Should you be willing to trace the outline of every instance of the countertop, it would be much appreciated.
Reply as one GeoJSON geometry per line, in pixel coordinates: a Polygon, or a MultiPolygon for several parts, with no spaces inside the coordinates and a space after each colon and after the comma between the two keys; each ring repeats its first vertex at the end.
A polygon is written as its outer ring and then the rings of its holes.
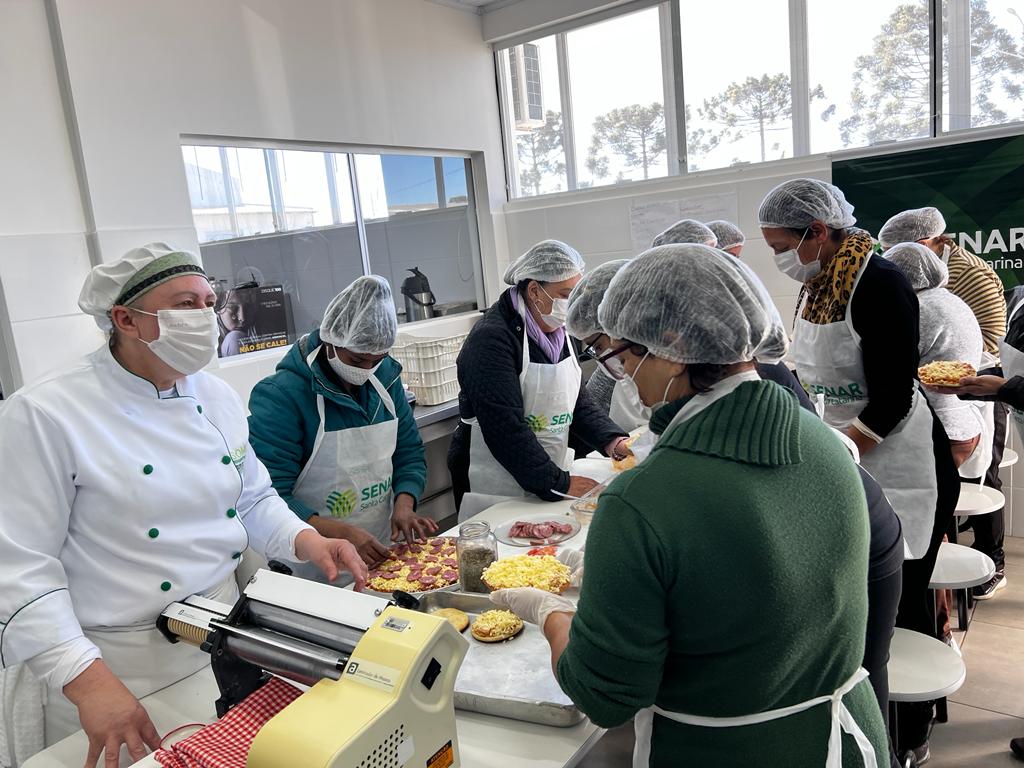
{"type": "MultiPolygon", "coordinates": [[[[463,768],[573,768],[605,733],[588,720],[568,728],[546,726],[456,710],[456,722],[463,768]]],[[[160,733],[164,734],[186,723],[211,722],[215,719],[214,702],[218,694],[211,669],[207,667],[191,676],[142,700],[160,733]]],[[[80,768],[87,749],[87,742],[83,732],[79,731],[28,760],[23,768],[80,768]]],[[[537,499],[523,499],[497,505],[473,518],[490,522],[492,526],[527,513],[546,511],[556,516],[568,513],[570,502],[545,503],[537,499]]],[[[151,755],[134,764],[140,768],[158,768],[158,763],[151,755]]],[[[457,402],[431,408],[432,415],[450,413],[457,402]]],[[[566,546],[579,547],[586,540],[585,526],[580,535],[572,539],[566,546]]],[[[519,554],[524,550],[500,544],[500,555],[519,554]]],[[[121,765],[131,765],[125,756],[121,765]]]]}
{"type": "Polygon", "coordinates": [[[459,415],[459,403],[458,398],[438,405],[428,406],[417,404],[413,410],[414,419],[418,427],[422,428],[430,425],[459,415]]]}

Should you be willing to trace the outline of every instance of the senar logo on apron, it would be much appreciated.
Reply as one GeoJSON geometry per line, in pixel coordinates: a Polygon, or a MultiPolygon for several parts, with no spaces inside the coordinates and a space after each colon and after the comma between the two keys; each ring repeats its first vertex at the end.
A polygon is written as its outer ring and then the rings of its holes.
{"type": "Polygon", "coordinates": [[[542,415],[530,415],[526,416],[526,421],[530,429],[535,433],[546,431],[557,434],[567,431],[571,426],[573,419],[573,413],[559,413],[550,416],[542,415]]]}
{"type": "Polygon", "coordinates": [[[821,394],[825,395],[825,402],[827,406],[847,405],[856,402],[867,399],[867,393],[862,390],[861,385],[857,382],[850,382],[844,385],[834,386],[819,384],[808,384],[806,391],[812,395],[821,394]]]}
{"type": "Polygon", "coordinates": [[[326,499],[325,504],[332,517],[337,518],[345,518],[352,514],[355,509],[357,501],[357,493],[350,488],[340,492],[334,491],[326,499]]]}

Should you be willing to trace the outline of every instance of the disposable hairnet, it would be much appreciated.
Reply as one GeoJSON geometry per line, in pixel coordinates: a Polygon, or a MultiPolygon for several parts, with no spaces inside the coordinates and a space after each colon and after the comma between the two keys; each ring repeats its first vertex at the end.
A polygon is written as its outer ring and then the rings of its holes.
{"type": "Polygon", "coordinates": [[[569,297],[569,305],[565,329],[575,338],[582,339],[604,332],[598,320],[598,308],[613,277],[629,260],[623,259],[608,262],[598,266],[588,273],[575,287],[569,297]]]}
{"type": "Polygon", "coordinates": [[[327,308],[320,327],[321,340],[357,353],[377,355],[387,353],[394,344],[397,332],[397,317],[390,286],[384,278],[374,275],[359,278],[337,295],[327,308]]]}
{"type": "Polygon", "coordinates": [[[612,338],[626,339],[648,347],[653,355],[678,363],[731,364],[755,359],[767,363],[779,362],[787,350],[787,335],[778,311],[764,286],[748,266],[720,251],[703,245],[686,244],[655,247],[645,252],[620,269],[610,284],[598,313],[601,325],[612,338]]]}
{"type": "Polygon", "coordinates": [[[897,266],[906,277],[915,291],[919,291],[946,286],[949,276],[947,267],[930,249],[923,245],[915,242],[904,242],[891,247],[884,253],[884,257],[897,266]]]}
{"type": "Polygon", "coordinates": [[[81,290],[78,303],[81,310],[92,316],[99,327],[105,331],[111,331],[110,310],[117,304],[127,304],[137,300],[148,291],[174,278],[190,274],[205,276],[198,257],[189,252],[173,249],[167,244],[155,242],[130,250],[118,260],[101,264],[90,270],[81,290]]]}
{"type": "Polygon", "coordinates": [[[714,247],[718,245],[718,241],[716,235],[709,227],[698,221],[691,219],[685,219],[676,223],[655,237],[652,243],[652,247],[670,244],[701,244],[714,247]]]}
{"type": "Polygon", "coordinates": [[[530,279],[540,282],[558,282],[569,279],[583,273],[585,266],[582,256],[572,247],[560,241],[548,239],[536,244],[509,266],[504,275],[505,284],[516,285],[523,280],[530,279]]]}
{"type": "Polygon", "coordinates": [[[846,199],[842,191],[832,184],[817,179],[799,178],[783,182],[770,191],[761,204],[758,217],[760,227],[806,229],[816,220],[833,229],[843,229],[851,226],[857,221],[853,214],[854,208],[846,199]]]}
{"type": "Polygon", "coordinates": [[[728,221],[722,220],[714,220],[716,221],[707,222],[706,226],[714,233],[717,238],[717,247],[723,250],[732,247],[745,244],[745,235],[736,225],[728,221]]]}
{"type": "Polygon", "coordinates": [[[944,218],[939,210],[933,207],[924,207],[904,211],[892,217],[884,224],[879,232],[878,239],[883,248],[888,248],[899,243],[913,242],[938,236],[944,234],[946,225],[944,218]]]}

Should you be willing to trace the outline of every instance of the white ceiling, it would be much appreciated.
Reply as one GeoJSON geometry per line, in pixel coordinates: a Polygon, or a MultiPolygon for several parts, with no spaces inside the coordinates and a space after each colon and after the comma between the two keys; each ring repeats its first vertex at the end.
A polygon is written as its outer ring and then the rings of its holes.
{"type": "Polygon", "coordinates": [[[507,5],[517,2],[517,0],[427,0],[430,2],[460,9],[468,12],[480,14],[484,12],[485,7],[507,5]]]}

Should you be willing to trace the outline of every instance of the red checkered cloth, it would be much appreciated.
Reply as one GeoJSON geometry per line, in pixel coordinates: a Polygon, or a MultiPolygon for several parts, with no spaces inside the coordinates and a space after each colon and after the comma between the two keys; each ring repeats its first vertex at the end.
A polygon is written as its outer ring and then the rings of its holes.
{"type": "Polygon", "coordinates": [[[219,720],[167,749],[160,749],[155,754],[155,759],[166,768],[245,768],[247,756],[253,741],[260,729],[272,718],[302,694],[301,690],[277,678],[272,678],[269,682],[251,694],[219,720]]]}

